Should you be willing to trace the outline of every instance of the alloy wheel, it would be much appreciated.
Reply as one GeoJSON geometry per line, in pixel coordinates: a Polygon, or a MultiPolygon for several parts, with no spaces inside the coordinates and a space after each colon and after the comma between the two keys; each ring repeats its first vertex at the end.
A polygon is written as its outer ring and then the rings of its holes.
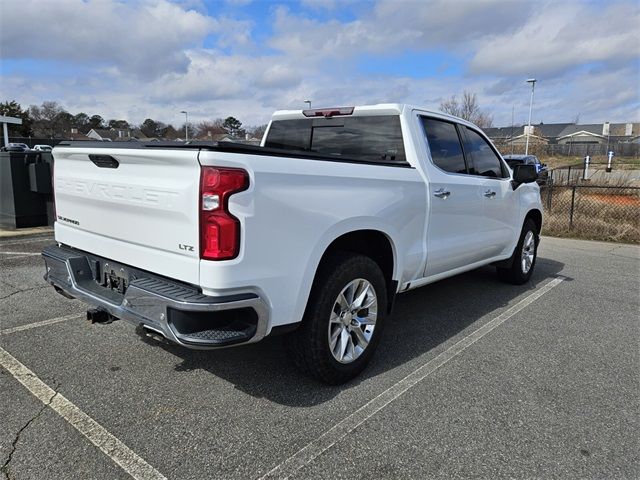
{"type": "Polygon", "coordinates": [[[365,279],[359,278],[348,283],[339,294],[334,303],[330,316],[328,331],[329,348],[334,358],[341,363],[351,363],[360,357],[370,343],[376,324],[378,304],[376,292],[371,283],[365,279]]]}
{"type": "Polygon", "coordinates": [[[535,255],[535,240],[534,233],[529,230],[526,234],[523,243],[521,257],[521,266],[523,274],[527,274],[531,268],[533,264],[535,255]]]}

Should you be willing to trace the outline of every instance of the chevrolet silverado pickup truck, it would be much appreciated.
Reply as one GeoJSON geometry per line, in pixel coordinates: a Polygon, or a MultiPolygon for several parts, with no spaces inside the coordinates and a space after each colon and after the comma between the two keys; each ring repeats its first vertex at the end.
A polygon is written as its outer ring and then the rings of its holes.
{"type": "Polygon", "coordinates": [[[59,293],[89,303],[88,318],[125,319],[142,331],[187,348],[206,349],[253,343],[276,333],[287,334],[285,343],[296,366],[319,380],[333,385],[348,381],[364,369],[377,347],[397,294],[491,263],[500,278],[519,285],[528,281],[534,270],[543,210],[534,166],[520,164],[512,170],[480,129],[461,119],[406,105],[382,105],[275,112],[260,146],[231,143],[110,143],[64,142],[54,148],[55,244],[43,250],[47,280],[59,293]]]}

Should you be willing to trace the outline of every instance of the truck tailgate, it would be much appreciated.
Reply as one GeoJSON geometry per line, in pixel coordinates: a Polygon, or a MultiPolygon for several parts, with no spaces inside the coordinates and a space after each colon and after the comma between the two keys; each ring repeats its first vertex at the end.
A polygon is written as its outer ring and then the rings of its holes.
{"type": "Polygon", "coordinates": [[[61,146],[54,149],[54,184],[57,221],[55,227],[56,240],[61,243],[152,272],[195,284],[199,282],[199,250],[198,199],[200,172],[197,149],[112,148],[70,147],[61,146]]]}

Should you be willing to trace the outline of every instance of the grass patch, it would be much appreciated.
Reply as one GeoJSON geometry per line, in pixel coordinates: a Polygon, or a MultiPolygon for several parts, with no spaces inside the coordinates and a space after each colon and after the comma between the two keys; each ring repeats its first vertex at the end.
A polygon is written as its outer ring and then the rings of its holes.
{"type": "MultiPolygon", "coordinates": [[[[584,163],[584,157],[580,156],[548,156],[542,155],[538,157],[542,163],[546,163],[549,169],[559,168],[571,166],[582,167],[584,163]]],[[[614,157],[612,164],[613,170],[622,169],[640,169],[640,158],[629,156],[631,157],[614,157]]],[[[606,164],[608,160],[606,155],[598,155],[590,157],[591,165],[606,164]]]]}
{"type": "Polygon", "coordinates": [[[541,193],[545,209],[543,232],[548,235],[553,236],[640,244],[640,189],[621,186],[617,188],[580,187],[576,189],[572,219],[571,213],[572,187],[552,187],[550,207],[547,188],[541,193]]]}

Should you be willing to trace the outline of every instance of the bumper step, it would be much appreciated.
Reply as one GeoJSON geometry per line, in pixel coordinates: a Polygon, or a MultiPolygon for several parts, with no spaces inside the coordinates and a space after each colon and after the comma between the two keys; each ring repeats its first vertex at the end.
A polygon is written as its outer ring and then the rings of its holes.
{"type": "Polygon", "coordinates": [[[93,307],[88,311],[96,313],[88,316],[100,321],[105,315],[125,320],[137,326],[142,326],[162,334],[169,341],[191,348],[206,349],[259,341],[266,335],[268,324],[268,308],[266,303],[255,293],[246,293],[218,296],[207,296],[191,285],[183,284],[145,271],[85,252],[67,247],[54,245],[42,251],[46,266],[45,280],[66,296],[78,298],[93,307]],[[125,289],[116,291],[98,282],[101,269],[106,265],[111,269],[123,270],[128,274],[129,282],[125,289]]]}

